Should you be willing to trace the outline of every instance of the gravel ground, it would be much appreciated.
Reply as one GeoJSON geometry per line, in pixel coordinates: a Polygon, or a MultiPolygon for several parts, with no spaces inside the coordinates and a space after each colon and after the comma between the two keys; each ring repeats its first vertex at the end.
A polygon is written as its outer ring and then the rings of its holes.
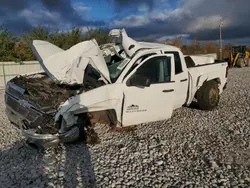
{"type": "Polygon", "coordinates": [[[182,108],[175,111],[172,118],[165,121],[148,124],[138,125],[135,131],[124,133],[106,133],[107,128],[103,126],[96,126],[102,140],[101,144],[93,146],[87,146],[82,143],[63,145],[56,149],[52,149],[42,152],[26,147],[19,131],[9,124],[4,112],[3,97],[3,92],[1,93],[0,110],[0,187],[116,187],[209,187],[250,187],[250,81],[250,68],[230,69],[230,76],[227,90],[222,94],[219,108],[211,112],[207,112],[192,108],[182,108]]]}

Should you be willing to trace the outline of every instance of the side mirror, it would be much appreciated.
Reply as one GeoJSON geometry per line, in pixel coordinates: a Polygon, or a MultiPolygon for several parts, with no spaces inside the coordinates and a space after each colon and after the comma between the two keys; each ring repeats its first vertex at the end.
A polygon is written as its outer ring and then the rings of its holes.
{"type": "Polygon", "coordinates": [[[144,84],[142,84],[142,86],[147,87],[149,87],[151,84],[151,80],[148,78],[146,78],[144,84]]]}
{"type": "Polygon", "coordinates": [[[151,85],[151,81],[150,78],[146,77],[142,75],[134,75],[129,81],[128,86],[134,86],[149,87],[151,85]]]}

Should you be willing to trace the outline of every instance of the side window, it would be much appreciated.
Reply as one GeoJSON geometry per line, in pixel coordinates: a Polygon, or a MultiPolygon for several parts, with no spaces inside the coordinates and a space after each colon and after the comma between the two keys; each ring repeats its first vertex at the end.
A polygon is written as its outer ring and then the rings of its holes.
{"type": "Polygon", "coordinates": [[[155,53],[149,53],[151,54],[147,54],[143,56],[142,56],[136,60],[135,64],[131,67],[124,77],[124,78],[127,77],[128,73],[129,75],[131,71],[132,72],[139,64],[141,62],[150,56],[155,55],[157,54],[155,53]]]}
{"type": "Polygon", "coordinates": [[[149,79],[151,84],[154,84],[167,82],[171,81],[171,59],[170,57],[162,56],[157,56],[159,57],[154,57],[150,59],[143,63],[143,65],[137,69],[137,71],[131,76],[132,77],[128,80],[127,85],[134,85],[130,83],[132,82],[135,83],[138,82],[136,81],[142,78],[149,79]]]}
{"type": "Polygon", "coordinates": [[[165,52],[165,54],[173,54],[174,55],[175,63],[175,74],[178,74],[183,72],[182,67],[180,56],[178,52],[173,52],[167,51],[169,52],[165,52]]]}

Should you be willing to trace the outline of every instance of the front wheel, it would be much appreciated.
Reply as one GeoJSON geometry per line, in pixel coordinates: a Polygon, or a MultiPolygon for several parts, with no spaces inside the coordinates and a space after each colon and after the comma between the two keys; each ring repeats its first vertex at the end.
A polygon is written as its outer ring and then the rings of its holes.
{"type": "Polygon", "coordinates": [[[212,80],[212,81],[205,82],[198,91],[197,94],[197,99],[199,107],[203,110],[211,110],[217,107],[219,103],[219,90],[218,85],[216,81],[212,80]]]}

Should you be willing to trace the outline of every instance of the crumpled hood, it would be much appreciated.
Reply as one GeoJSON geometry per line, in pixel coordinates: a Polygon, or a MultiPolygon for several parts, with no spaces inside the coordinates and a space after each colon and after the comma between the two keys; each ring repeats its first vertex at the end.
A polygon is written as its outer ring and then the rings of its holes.
{"type": "Polygon", "coordinates": [[[109,71],[101,51],[95,39],[92,40],[86,41],[76,44],[66,51],[46,41],[34,40],[31,45],[32,49],[34,53],[44,70],[50,78],[57,82],[70,85],[79,84],[83,84],[84,73],[86,68],[89,63],[100,73],[103,78],[109,82],[111,82],[110,79],[109,71]]]}

